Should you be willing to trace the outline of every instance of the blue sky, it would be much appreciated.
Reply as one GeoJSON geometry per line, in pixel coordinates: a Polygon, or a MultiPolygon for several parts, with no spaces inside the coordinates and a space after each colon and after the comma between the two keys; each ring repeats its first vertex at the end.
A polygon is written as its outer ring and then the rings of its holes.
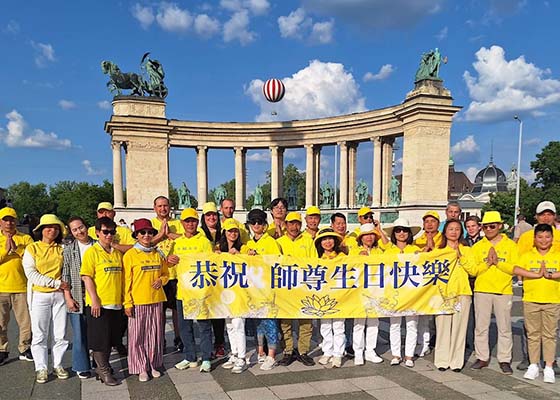
{"type": "MultiPolygon", "coordinates": [[[[140,59],[146,51],[163,63],[169,94],[167,101],[167,118],[206,121],[290,120],[329,116],[385,107],[402,102],[412,86],[421,53],[437,47],[449,60],[440,73],[456,104],[464,107],[453,123],[451,145],[457,168],[472,176],[489,162],[490,142],[494,142],[494,161],[507,173],[516,160],[518,124],[512,117],[518,113],[524,123],[522,176],[531,179],[529,163],[544,145],[558,137],[560,93],[560,56],[555,43],[560,34],[560,4],[555,1],[476,0],[459,2],[442,0],[245,0],[193,1],[175,2],[147,1],[109,1],[71,2],[53,1],[3,2],[0,6],[0,41],[3,57],[0,79],[0,188],[22,180],[52,184],[61,180],[100,182],[112,178],[112,159],[108,136],[102,129],[110,114],[110,96],[100,66],[102,59],[116,62],[122,70],[139,72],[140,59]],[[261,93],[262,82],[272,76],[283,80],[286,86],[285,100],[274,106],[267,104],[261,93]]],[[[183,180],[196,193],[195,151],[188,149],[170,150],[170,179],[177,187],[183,180]]],[[[209,188],[234,177],[234,151],[209,150],[209,188]]],[[[248,195],[257,183],[263,183],[271,164],[265,151],[248,152],[248,195]]],[[[372,144],[362,144],[358,152],[358,177],[371,183],[372,144]]],[[[324,150],[322,180],[333,180],[334,147],[324,150]]],[[[288,150],[284,160],[305,168],[304,150],[288,150]]],[[[397,154],[396,173],[400,169],[397,154]]]]}

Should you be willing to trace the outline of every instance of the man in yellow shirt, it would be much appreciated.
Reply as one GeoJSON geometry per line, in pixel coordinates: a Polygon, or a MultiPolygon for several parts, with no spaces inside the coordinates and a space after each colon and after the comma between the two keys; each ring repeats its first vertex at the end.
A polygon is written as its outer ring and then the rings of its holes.
{"type": "MultiPolygon", "coordinates": [[[[311,366],[315,365],[315,361],[307,354],[310,350],[312,333],[313,329],[312,320],[308,319],[299,319],[298,348],[294,349],[294,341],[292,329],[292,324],[293,320],[288,320],[282,319],[281,326],[285,345],[283,358],[278,363],[279,365],[288,366],[297,360],[307,366],[311,366]]],[[[301,215],[297,212],[291,212],[286,215],[285,221],[286,225],[286,233],[277,240],[283,255],[299,257],[317,257],[317,252],[312,239],[308,236],[303,235],[301,231],[302,223],[301,215]]]]}
{"type": "MultiPolygon", "coordinates": [[[[159,232],[154,237],[152,242],[162,253],[166,258],[169,254],[174,240],[182,236],[184,233],[183,227],[180,220],[171,218],[170,213],[171,209],[169,199],[164,196],[159,196],[154,199],[154,211],[157,216],[151,219],[152,226],[159,232]]],[[[163,288],[167,299],[164,303],[164,319],[166,309],[171,309],[174,332],[175,336],[174,343],[175,348],[182,352],[184,347],[180,337],[176,306],[177,280],[176,273],[174,265],[169,265],[169,279],[163,288]]]]}
{"type": "MultiPolygon", "coordinates": [[[[116,226],[116,235],[114,236],[112,246],[119,251],[124,254],[128,250],[135,244],[135,240],[132,238],[132,234],[130,230],[126,227],[122,226],[116,226]]],[[[102,202],[98,204],[96,215],[98,219],[103,217],[107,217],[114,221],[115,213],[113,206],[110,202],[102,202]]],[[[95,228],[93,226],[88,229],[88,234],[92,239],[97,240],[98,238],[95,228]]]]}
{"type": "Polygon", "coordinates": [[[488,366],[490,360],[489,337],[489,329],[493,310],[498,331],[497,356],[501,372],[509,376],[513,373],[511,365],[513,342],[511,323],[511,312],[513,292],[511,275],[503,272],[497,265],[513,266],[518,262],[517,245],[502,232],[503,224],[500,213],[496,211],[488,211],[483,215],[482,226],[485,236],[472,247],[473,253],[477,264],[489,266],[487,270],[476,277],[474,289],[475,327],[475,351],[477,359],[470,369],[481,369],[488,366]]]}
{"type": "Polygon", "coordinates": [[[356,239],[357,236],[355,236],[347,231],[347,224],[345,215],[338,212],[331,215],[331,228],[344,239],[340,246],[341,251],[347,255],[353,253],[358,247],[356,239]]]}
{"type": "MultiPolygon", "coordinates": [[[[182,256],[190,254],[205,253],[212,253],[212,245],[205,235],[198,230],[199,215],[194,208],[188,208],[183,210],[180,217],[184,232],[182,236],[176,239],[173,244],[168,260],[172,264],[180,264],[182,256]]],[[[180,334],[184,347],[184,360],[175,365],[176,369],[183,370],[189,368],[196,368],[198,365],[196,354],[195,342],[193,326],[194,320],[185,320],[183,312],[183,301],[187,300],[179,283],[177,293],[177,310],[180,334]]],[[[212,327],[211,320],[197,320],[199,328],[202,359],[201,372],[210,372],[211,368],[212,342],[212,327]]]]}
{"type": "MultiPolygon", "coordinates": [[[[537,205],[535,218],[536,218],[538,224],[545,224],[550,225],[553,229],[553,248],[560,251],[560,230],[555,228],[556,208],[553,202],[549,201],[542,201],[537,205]]],[[[534,229],[527,231],[520,236],[517,243],[520,256],[532,249],[534,245],[534,229]]]]}
{"type": "Polygon", "coordinates": [[[441,242],[442,236],[441,232],[438,231],[438,227],[440,223],[440,217],[438,211],[429,211],[424,214],[422,218],[423,222],[423,232],[420,236],[415,239],[414,244],[424,250],[428,251],[438,247],[441,242]]]}
{"type": "Polygon", "coordinates": [[[306,228],[302,234],[308,236],[313,240],[319,229],[319,225],[321,221],[321,212],[318,206],[311,206],[307,208],[305,215],[306,228]]]}
{"type": "Polygon", "coordinates": [[[267,232],[273,238],[277,239],[283,236],[286,231],[286,224],[285,219],[287,215],[288,211],[288,203],[286,199],[282,198],[277,198],[272,200],[270,209],[273,220],[269,226],[267,232]]]}
{"type": "Polygon", "coordinates": [[[34,361],[30,350],[31,340],[31,323],[27,301],[27,282],[22,263],[22,258],[26,247],[34,241],[29,235],[21,233],[16,229],[17,219],[16,211],[10,207],[5,207],[0,210],[0,366],[8,360],[8,326],[10,319],[10,313],[12,309],[19,329],[19,343],[18,347],[20,360],[34,361]]]}

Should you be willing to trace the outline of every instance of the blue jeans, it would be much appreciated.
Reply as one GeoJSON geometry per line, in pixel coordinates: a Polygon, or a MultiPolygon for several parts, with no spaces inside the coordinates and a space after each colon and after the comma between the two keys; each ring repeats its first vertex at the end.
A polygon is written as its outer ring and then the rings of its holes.
{"type": "MultiPolygon", "coordinates": [[[[196,348],[194,332],[194,320],[185,320],[183,313],[183,305],[181,300],[177,300],[177,308],[179,327],[181,339],[184,345],[184,359],[190,361],[197,361],[196,352],[196,348]]],[[[200,344],[202,355],[202,361],[211,361],[212,345],[212,327],[211,320],[197,320],[200,337],[200,344]]]]}
{"type": "Polygon", "coordinates": [[[91,369],[88,347],[87,340],[87,332],[85,315],[83,314],[68,313],[73,332],[72,345],[72,370],[75,372],[85,372],[91,369]]]}

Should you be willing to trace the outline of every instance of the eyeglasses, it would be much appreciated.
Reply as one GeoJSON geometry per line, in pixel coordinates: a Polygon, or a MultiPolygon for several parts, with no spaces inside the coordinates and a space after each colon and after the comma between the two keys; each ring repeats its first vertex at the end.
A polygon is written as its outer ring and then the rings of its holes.
{"type": "Polygon", "coordinates": [[[108,236],[106,235],[113,235],[113,236],[117,233],[116,230],[114,230],[102,229],[101,231],[104,235],[108,236]]]}
{"type": "Polygon", "coordinates": [[[490,230],[496,229],[498,225],[493,223],[491,224],[485,224],[481,227],[484,229],[492,229],[490,230]]]}
{"type": "Polygon", "coordinates": [[[402,227],[395,227],[393,230],[394,234],[395,233],[407,232],[408,234],[408,228],[402,227]]]}
{"type": "Polygon", "coordinates": [[[138,231],[138,234],[143,235],[154,235],[154,234],[153,230],[145,230],[147,229],[138,231]]]}
{"type": "Polygon", "coordinates": [[[264,221],[260,220],[250,220],[247,222],[251,225],[263,225],[265,224],[264,221]]]}
{"type": "Polygon", "coordinates": [[[272,208],[274,210],[287,210],[287,208],[283,205],[277,205],[272,208]]]}
{"type": "Polygon", "coordinates": [[[373,214],[369,213],[370,214],[366,214],[361,218],[368,219],[373,219],[373,214]]]}

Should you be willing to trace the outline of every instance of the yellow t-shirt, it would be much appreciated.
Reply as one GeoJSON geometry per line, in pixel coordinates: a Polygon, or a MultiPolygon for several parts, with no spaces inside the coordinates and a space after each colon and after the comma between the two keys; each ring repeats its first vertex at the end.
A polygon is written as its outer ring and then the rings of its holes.
{"type": "MultiPolygon", "coordinates": [[[[122,245],[133,245],[137,242],[132,236],[131,230],[126,227],[122,226],[117,226],[116,229],[115,242],[122,245]]],[[[88,235],[93,239],[98,241],[98,237],[95,230],[95,226],[93,226],[88,228],[88,235]]]]}
{"type": "Polygon", "coordinates": [[[166,297],[163,288],[169,279],[167,263],[158,251],[146,252],[136,248],[132,248],[123,255],[124,279],[124,299],[123,304],[125,308],[130,308],[135,305],[140,305],[153,304],[166,301],[166,297]],[[156,279],[161,279],[162,285],[159,289],[155,289],[151,286],[156,279]]]}
{"type": "MultiPolygon", "coordinates": [[[[427,237],[425,232],[423,232],[422,235],[415,239],[414,244],[414,245],[418,246],[422,251],[427,244],[427,237]]],[[[436,235],[434,237],[434,242],[435,248],[438,248],[441,243],[442,239],[442,233],[438,231],[436,235]]]]}
{"type": "MultiPolygon", "coordinates": [[[[276,232],[276,226],[274,222],[272,222],[268,227],[267,231],[265,232],[268,233],[273,239],[276,232]]],[[[282,233],[284,234],[286,233],[286,229],[285,226],[282,230],[282,233]]]]}
{"type": "MultiPolygon", "coordinates": [[[[174,219],[168,221],[169,232],[184,235],[184,230],[180,220],[174,219]]],[[[157,244],[157,248],[162,251],[166,258],[169,254],[173,243],[173,239],[167,239],[162,241],[157,244]]],[[[156,216],[151,220],[153,228],[159,231],[161,228],[162,223],[156,216]]],[[[174,265],[168,265],[169,269],[169,280],[177,279],[175,267],[174,265]]]]}
{"type": "Polygon", "coordinates": [[[276,241],[280,247],[281,252],[283,255],[299,257],[318,257],[316,248],[315,248],[313,240],[308,236],[300,234],[293,241],[286,233],[284,235],[276,240],[276,241]]]}
{"type": "MultiPolygon", "coordinates": [[[[449,279],[446,290],[448,295],[472,295],[472,292],[469,281],[469,275],[473,276],[477,276],[486,271],[489,268],[484,264],[477,264],[471,247],[460,245],[459,247],[461,255],[457,262],[451,270],[449,279]]],[[[430,254],[437,258],[437,252],[454,252],[455,250],[447,246],[443,249],[436,248],[430,254]]]]}
{"type": "MultiPolygon", "coordinates": [[[[560,279],[547,279],[543,277],[537,279],[524,277],[523,280],[523,301],[527,302],[546,303],[560,303],[560,279]]],[[[537,272],[541,269],[541,261],[544,261],[547,271],[555,273],[560,270],[560,251],[553,249],[543,256],[538,252],[535,247],[528,252],[522,255],[519,260],[518,266],[527,270],[537,272]]]]}
{"type": "Polygon", "coordinates": [[[368,251],[370,253],[367,255],[379,255],[384,253],[384,252],[381,248],[377,247],[373,247],[372,249],[369,249],[369,251],[362,246],[357,246],[359,247],[354,248],[350,254],[351,255],[361,255],[360,252],[364,250],[368,251]]]}
{"type": "Polygon", "coordinates": [[[385,254],[408,254],[421,252],[421,249],[415,245],[406,245],[404,249],[401,250],[399,247],[392,243],[386,245],[386,247],[384,251],[385,254]]]}
{"type": "MultiPolygon", "coordinates": [[[[55,280],[60,280],[62,276],[63,253],[63,249],[60,244],[54,243],[48,244],[42,241],[37,241],[28,245],[26,249],[33,258],[35,262],[35,267],[39,273],[55,280]]],[[[59,289],[34,285],[31,290],[39,292],[48,293],[57,291],[59,289]]]]}
{"type": "Polygon", "coordinates": [[[504,267],[511,270],[518,261],[518,252],[516,243],[502,233],[502,238],[495,246],[485,237],[476,243],[472,248],[473,255],[476,263],[486,265],[486,258],[491,247],[494,247],[499,258],[498,266],[492,265],[487,270],[476,277],[474,291],[483,293],[504,294],[508,295],[513,294],[512,283],[512,275],[502,271],[499,267],[504,267]]]}
{"type": "Polygon", "coordinates": [[[348,250],[348,254],[352,254],[355,250],[355,249],[359,247],[356,238],[351,234],[347,234],[344,239],[342,243],[342,246],[346,246],[348,250]]]}
{"type": "MultiPolygon", "coordinates": [[[[178,266],[181,264],[181,256],[190,254],[205,253],[212,253],[213,251],[212,244],[203,233],[197,232],[193,237],[188,238],[184,235],[174,241],[169,255],[176,255],[180,258],[178,266]]],[[[181,284],[179,284],[177,288],[177,300],[184,300],[184,296],[181,284]]]]}
{"type": "MultiPolygon", "coordinates": [[[[123,256],[121,252],[115,249],[108,253],[103,249],[99,243],[96,243],[84,252],[80,274],[91,277],[96,285],[96,291],[102,306],[109,305],[122,305],[123,301],[123,269],[122,262],[123,256]]],[[[91,298],[86,289],[86,305],[92,306],[91,298]]]]}
{"type": "Polygon", "coordinates": [[[248,241],[246,246],[247,250],[255,250],[258,255],[280,255],[281,251],[279,246],[276,240],[269,235],[266,231],[261,238],[257,241],[251,239],[248,241]]]}
{"type": "Polygon", "coordinates": [[[15,250],[8,254],[7,249],[7,237],[0,231],[0,293],[25,293],[27,290],[27,281],[22,264],[22,260],[23,254],[27,246],[33,243],[31,236],[17,231],[12,237],[16,246],[15,250]]]}
{"type": "MultiPolygon", "coordinates": [[[[524,232],[520,237],[517,243],[519,256],[520,256],[530,251],[534,246],[534,229],[524,232]]],[[[553,227],[553,249],[560,251],[560,230],[553,227]]]]}

